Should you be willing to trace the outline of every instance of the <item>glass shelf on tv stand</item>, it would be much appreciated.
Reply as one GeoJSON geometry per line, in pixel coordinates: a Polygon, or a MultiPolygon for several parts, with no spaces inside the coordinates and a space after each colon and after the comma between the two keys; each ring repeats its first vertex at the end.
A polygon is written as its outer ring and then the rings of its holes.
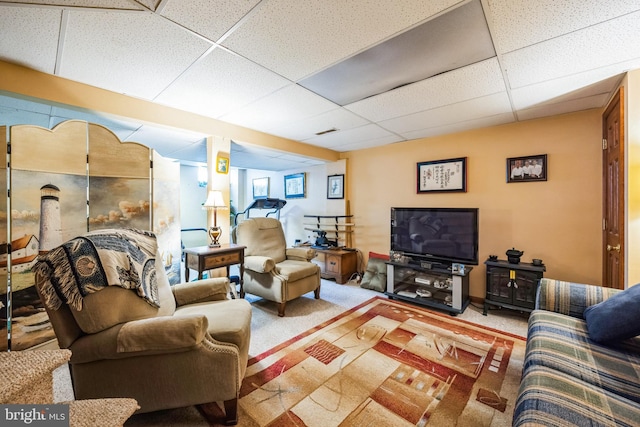
{"type": "Polygon", "coordinates": [[[386,295],[392,298],[444,310],[453,315],[463,313],[469,303],[469,273],[472,269],[467,267],[463,273],[452,273],[450,267],[434,265],[429,268],[414,264],[408,263],[387,262],[387,284],[386,295]]]}

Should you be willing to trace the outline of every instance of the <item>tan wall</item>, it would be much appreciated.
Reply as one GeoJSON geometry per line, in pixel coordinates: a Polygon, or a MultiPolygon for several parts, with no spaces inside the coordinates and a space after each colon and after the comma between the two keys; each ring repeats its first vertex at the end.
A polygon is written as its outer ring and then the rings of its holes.
{"type": "Polygon", "coordinates": [[[485,298],[485,271],[483,262],[492,253],[504,260],[506,250],[514,247],[524,251],[523,262],[529,262],[533,258],[541,258],[547,267],[546,277],[601,285],[601,109],[582,112],[443,136],[412,141],[348,153],[348,192],[357,225],[354,245],[366,255],[369,251],[389,253],[389,218],[391,206],[478,207],[480,212],[479,249],[480,264],[471,273],[470,292],[473,297],[485,298]],[[467,157],[467,193],[416,194],[416,162],[453,158],[467,157]],[[548,154],[548,182],[506,184],[506,158],[511,157],[548,154]]]}

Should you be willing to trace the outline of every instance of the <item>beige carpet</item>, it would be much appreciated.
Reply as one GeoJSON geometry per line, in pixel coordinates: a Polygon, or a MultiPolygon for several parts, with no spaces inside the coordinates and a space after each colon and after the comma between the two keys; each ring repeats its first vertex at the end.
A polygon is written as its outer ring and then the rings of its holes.
{"type": "MultiPolygon", "coordinates": [[[[347,310],[381,294],[350,286],[323,281],[323,301],[303,297],[287,307],[287,317],[277,318],[275,305],[258,299],[252,301],[255,322],[251,350],[253,358],[248,369],[239,411],[240,426],[279,425],[299,426],[364,425],[416,425],[422,418],[422,411],[411,411],[410,421],[387,408],[394,399],[384,398],[387,389],[400,392],[395,376],[406,374],[417,378],[416,383],[429,378],[431,371],[424,366],[414,367],[411,360],[376,359],[382,347],[391,353],[416,354],[416,345],[436,362],[444,363],[456,357],[464,360],[464,367],[456,368],[452,365],[437,370],[435,364],[430,366],[440,375],[446,374],[452,384],[445,382],[430,405],[441,408],[429,414],[424,425],[499,426],[511,424],[512,407],[519,382],[524,341],[513,335],[526,335],[526,318],[517,313],[500,311],[483,316],[479,307],[469,306],[463,315],[454,317],[442,312],[427,311],[416,306],[390,301],[383,297],[374,301],[390,303],[403,312],[399,317],[407,317],[401,322],[397,319],[391,322],[400,325],[385,335],[391,339],[374,343],[376,336],[369,335],[379,327],[370,328],[364,332],[365,339],[374,338],[369,343],[370,347],[362,346],[361,320],[353,320],[371,304],[367,304],[355,312],[344,314],[347,310]],[[371,394],[374,381],[349,380],[349,372],[362,364],[378,376],[385,376],[376,389],[378,399],[354,400],[353,395],[371,394]],[[472,320],[480,320],[487,324],[506,325],[511,334],[489,330],[473,324],[472,320]],[[317,356],[345,350],[327,365],[318,362],[317,356]],[[321,331],[314,327],[336,316],[340,317],[321,331]],[[435,324],[424,325],[418,318],[435,319],[435,324]],[[403,341],[408,331],[414,336],[413,343],[403,341]],[[459,335],[476,346],[454,341],[459,335]],[[446,400],[456,402],[453,413],[448,405],[442,405],[446,400]],[[351,332],[343,331],[345,323],[356,327],[351,332]],[[310,365],[319,365],[321,375],[311,369],[310,365]],[[306,317],[316,318],[318,323],[310,323],[306,317]],[[262,412],[258,409],[262,406],[268,409],[262,412]],[[308,347],[315,357],[305,351],[308,347]],[[336,325],[341,332],[336,336],[336,325]],[[318,404],[321,398],[329,399],[318,404]],[[448,418],[443,421],[443,412],[448,418]],[[279,417],[279,421],[269,424],[279,417]],[[276,342],[263,342],[282,339],[276,342]]],[[[194,407],[133,416],[125,426],[210,426],[194,407]]]]}

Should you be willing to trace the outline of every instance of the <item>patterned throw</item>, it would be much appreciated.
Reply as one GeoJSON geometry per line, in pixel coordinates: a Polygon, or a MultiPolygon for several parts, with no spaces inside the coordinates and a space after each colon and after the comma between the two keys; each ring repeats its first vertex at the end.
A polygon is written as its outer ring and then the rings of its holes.
{"type": "Polygon", "coordinates": [[[155,271],[155,257],[157,250],[156,236],[152,232],[130,229],[109,229],[95,231],[75,238],[40,256],[34,268],[35,272],[44,278],[41,288],[41,292],[47,306],[55,311],[64,303],[79,311],[82,309],[84,296],[109,286],[119,286],[125,289],[133,289],[142,298],[152,306],[159,307],[159,303],[155,271]]]}

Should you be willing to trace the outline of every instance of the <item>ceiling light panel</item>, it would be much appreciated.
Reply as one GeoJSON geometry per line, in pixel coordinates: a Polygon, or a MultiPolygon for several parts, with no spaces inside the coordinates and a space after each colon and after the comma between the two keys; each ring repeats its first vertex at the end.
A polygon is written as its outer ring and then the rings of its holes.
{"type": "Polygon", "coordinates": [[[181,29],[160,17],[150,13],[134,13],[70,11],[60,71],[60,76],[121,93],[146,99],[152,99],[184,70],[209,48],[211,44],[181,29]]]}
{"type": "Polygon", "coordinates": [[[345,106],[345,108],[373,121],[378,121],[410,114],[496,93],[506,91],[502,74],[497,59],[494,58],[477,63],[406,86],[345,106]]]}
{"type": "Polygon", "coordinates": [[[212,51],[183,74],[155,99],[155,101],[181,109],[212,117],[217,117],[236,110],[282,88],[290,83],[286,79],[243,58],[219,48],[212,51]]]}
{"type": "Polygon", "coordinates": [[[640,10],[640,3],[636,0],[596,1],[572,0],[487,0],[488,8],[487,13],[489,21],[492,22],[492,34],[499,53],[504,53],[512,51],[582,29],[636,11],[640,10]]]}
{"type": "Polygon", "coordinates": [[[446,72],[494,57],[495,53],[480,1],[474,0],[439,16],[429,21],[330,67],[299,82],[303,86],[340,105],[348,104],[446,72]]]}
{"type": "Polygon", "coordinates": [[[374,2],[333,0],[309,1],[269,0],[241,26],[223,42],[225,46],[275,71],[293,81],[297,81],[302,78],[378,43],[456,4],[461,0],[400,0],[392,2],[374,2]]]}
{"type": "Polygon", "coordinates": [[[292,84],[284,88],[232,113],[222,116],[221,119],[244,127],[256,129],[261,129],[268,132],[272,129],[278,128],[286,124],[299,120],[303,120],[337,108],[334,104],[322,98],[295,84],[292,84]]]}
{"type": "Polygon", "coordinates": [[[162,15],[184,26],[213,41],[217,40],[256,5],[261,0],[211,0],[207,1],[197,0],[170,0],[162,11],[162,15]]]}
{"type": "Polygon", "coordinates": [[[612,21],[607,22],[506,54],[503,57],[503,65],[506,69],[511,87],[516,88],[552,79],[559,78],[621,62],[634,58],[640,59],[640,11],[612,21]]]}
{"type": "Polygon", "coordinates": [[[12,58],[20,58],[19,64],[39,71],[52,74],[55,69],[56,55],[62,11],[53,9],[40,9],[31,7],[25,8],[0,6],[0,26],[2,33],[0,40],[0,59],[13,62],[12,58]],[[22,30],[29,28],[28,33],[22,30]]]}

